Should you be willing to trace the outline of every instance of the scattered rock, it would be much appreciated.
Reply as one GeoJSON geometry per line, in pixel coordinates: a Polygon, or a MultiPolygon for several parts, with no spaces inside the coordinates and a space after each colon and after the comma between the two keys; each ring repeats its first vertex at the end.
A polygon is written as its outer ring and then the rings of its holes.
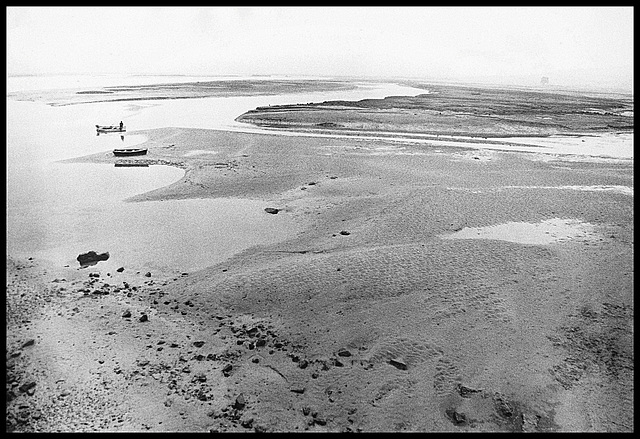
{"type": "Polygon", "coordinates": [[[279,211],[279,209],[275,208],[268,207],[264,209],[265,211],[266,212],[272,214],[277,214],[279,211]]]}
{"type": "Polygon", "coordinates": [[[514,409],[504,395],[497,392],[494,395],[494,405],[499,415],[504,418],[511,418],[514,414],[514,409]]]}
{"type": "Polygon", "coordinates": [[[224,375],[228,377],[229,376],[232,369],[232,365],[231,364],[227,364],[222,370],[222,372],[224,375]]]}
{"type": "Polygon", "coordinates": [[[260,424],[256,424],[258,425],[254,425],[254,431],[257,433],[263,433],[267,432],[267,428],[264,425],[260,424]]]}
{"type": "Polygon", "coordinates": [[[351,356],[351,352],[348,350],[344,348],[341,348],[337,353],[338,356],[345,357],[349,357],[351,356]]]}
{"type": "Polygon", "coordinates": [[[193,344],[194,346],[199,348],[203,346],[206,343],[203,341],[197,341],[193,342],[193,344]]]}
{"type": "Polygon", "coordinates": [[[140,318],[139,317],[139,322],[144,322],[148,321],[148,316],[146,314],[142,314],[140,318]]]}
{"type": "Polygon", "coordinates": [[[242,410],[246,406],[246,402],[243,394],[242,393],[238,395],[232,407],[238,410],[242,410]]]}
{"type": "Polygon", "coordinates": [[[123,318],[130,318],[131,316],[132,315],[130,310],[126,310],[122,315],[123,318]]]}
{"type": "Polygon", "coordinates": [[[99,254],[94,251],[89,251],[89,252],[78,255],[77,259],[81,266],[85,266],[94,265],[100,261],[108,260],[110,256],[108,252],[103,253],[99,254]]]}
{"type": "Polygon", "coordinates": [[[36,382],[35,381],[31,381],[21,385],[19,388],[20,392],[25,393],[29,391],[34,388],[35,388],[36,384],[36,382]]]}
{"type": "Polygon", "coordinates": [[[199,382],[206,382],[207,380],[206,374],[202,373],[200,373],[195,376],[194,376],[193,380],[199,382]]]}
{"type": "Polygon", "coordinates": [[[459,383],[458,388],[458,392],[461,396],[465,398],[469,398],[474,394],[482,392],[482,390],[475,389],[467,387],[459,383]]]}
{"type": "Polygon", "coordinates": [[[398,358],[394,358],[389,360],[389,364],[393,365],[394,366],[399,369],[403,370],[407,370],[407,365],[402,359],[398,358]]]}
{"type": "Polygon", "coordinates": [[[341,231],[340,230],[340,234],[346,236],[346,235],[350,235],[350,232],[349,232],[345,230],[341,231]]]}
{"type": "Polygon", "coordinates": [[[461,425],[467,423],[467,418],[465,414],[457,412],[455,409],[448,409],[444,412],[454,425],[461,425]]]}

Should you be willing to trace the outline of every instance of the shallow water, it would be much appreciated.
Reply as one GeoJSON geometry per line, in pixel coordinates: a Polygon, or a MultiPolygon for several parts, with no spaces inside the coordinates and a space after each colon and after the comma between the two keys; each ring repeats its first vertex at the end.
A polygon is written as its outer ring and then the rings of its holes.
{"type": "Polygon", "coordinates": [[[475,228],[465,228],[454,233],[440,236],[444,239],[485,239],[498,240],[531,245],[544,245],[572,240],[593,240],[599,237],[594,225],[574,219],[553,218],[539,223],[514,222],[475,228]]]}
{"type": "MultiPolygon", "coordinates": [[[[100,164],[66,164],[57,161],[141,144],[147,139],[134,131],[169,126],[193,128],[231,129],[242,130],[244,125],[233,121],[238,115],[257,106],[345,98],[383,97],[389,94],[418,93],[422,91],[392,84],[382,85],[362,84],[362,88],[355,91],[267,96],[100,103],[52,107],[39,102],[23,102],[7,99],[7,254],[19,257],[40,257],[62,265],[79,266],[75,258],[86,251],[109,252],[111,256],[108,261],[99,262],[95,269],[112,270],[120,266],[143,270],[161,267],[189,271],[215,264],[249,247],[284,240],[298,231],[287,215],[268,215],[260,201],[237,199],[174,200],[159,202],[126,203],[128,197],[171,184],[185,175],[181,169],[164,166],[126,168],[100,164]],[[122,119],[129,132],[96,135],[95,125],[117,124],[122,119]]],[[[114,78],[84,78],[74,84],[74,78],[62,77],[39,81],[32,78],[13,82],[10,89],[47,88],[119,84],[114,78]]],[[[142,84],[157,81],[136,77],[122,83],[142,84]]]]}

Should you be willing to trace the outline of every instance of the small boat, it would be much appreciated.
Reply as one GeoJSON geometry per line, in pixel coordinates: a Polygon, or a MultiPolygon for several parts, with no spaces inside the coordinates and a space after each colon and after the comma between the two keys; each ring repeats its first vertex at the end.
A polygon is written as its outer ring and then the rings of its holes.
{"type": "Polygon", "coordinates": [[[123,149],[114,149],[112,153],[116,156],[126,156],[143,155],[147,154],[148,149],[144,148],[127,148],[123,149]]]}
{"type": "Polygon", "coordinates": [[[121,127],[118,125],[104,126],[96,125],[96,128],[97,132],[101,133],[116,132],[124,132],[126,131],[126,127],[124,125],[121,127]]]}

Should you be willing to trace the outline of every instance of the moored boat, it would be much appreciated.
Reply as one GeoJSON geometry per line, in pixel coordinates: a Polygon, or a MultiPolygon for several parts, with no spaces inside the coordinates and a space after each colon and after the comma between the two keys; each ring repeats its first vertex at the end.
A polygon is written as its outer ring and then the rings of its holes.
{"type": "Polygon", "coordinates": [[[112,153],[116,156],[124,156],[143,155],[147,154],[147,149],[145,148],[127,148],[123,149],[114,149],[112,153]]]}
{"type": "Polygon", "coordinates": [[[96,128],[97,132],[101,133],[116,132],[125,132],[127,128],[123,125],[114,125],[106,126],[96,125],[96,128]]]}

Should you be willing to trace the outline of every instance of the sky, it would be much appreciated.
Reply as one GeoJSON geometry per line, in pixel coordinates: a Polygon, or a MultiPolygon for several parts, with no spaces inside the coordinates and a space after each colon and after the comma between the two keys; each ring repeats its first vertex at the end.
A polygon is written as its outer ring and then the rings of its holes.
{"type": "Polygon", "coordinates": [[[548,76],[550,84],[567,85],[597,84],[633,87],[633,7],[370,7],[7,7],[7,75],[60,74],[272,75],[310,76],[354,76],[468,80],[540,84],[541,76],[548,76]]]}

